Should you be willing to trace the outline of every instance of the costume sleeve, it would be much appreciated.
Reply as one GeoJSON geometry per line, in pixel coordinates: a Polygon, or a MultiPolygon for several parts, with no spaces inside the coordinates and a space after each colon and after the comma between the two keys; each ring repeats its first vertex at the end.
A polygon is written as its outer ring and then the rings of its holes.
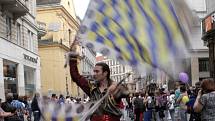
{"type": "Polygon", "coordinates": [[[77,59],[70,59],[69,66],[70,64],[70,73],[72,80],[86,93],[89,97],[90,95],[90,86],[89,81],[84,78],[84,77],[79,74],[77,66],[77,59]]]}

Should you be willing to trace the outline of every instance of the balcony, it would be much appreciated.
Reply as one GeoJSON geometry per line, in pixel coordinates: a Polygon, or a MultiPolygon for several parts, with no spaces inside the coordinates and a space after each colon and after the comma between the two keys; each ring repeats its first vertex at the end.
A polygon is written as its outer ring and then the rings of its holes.
{"type": "Polygon", "coordinates": [[[38,37],[41,38],[42,37],[47,33],[46,28],[46,24],[42,22],[37,21],[38,29],[38,37]]]}
{"type": "Polygon", "coordinates": [[[14,15],[14,19],[16,19],[20,17],[25,15],[29,10],[26,5],[26,4],[25,0],[0,0],[0,4],[2,7],[2,11],[5,12],[3,11],[8,11],[12,13],[14,15]]]}

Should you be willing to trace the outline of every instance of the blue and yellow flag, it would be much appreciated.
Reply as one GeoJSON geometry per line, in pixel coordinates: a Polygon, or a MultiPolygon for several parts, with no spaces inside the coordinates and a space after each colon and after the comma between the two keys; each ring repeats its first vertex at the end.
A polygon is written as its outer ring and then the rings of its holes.
{"type": "Polygon", "coordinates": [[[120,61],[123,61],[135,67],[141,67],[142,63],[146,63],[154,67],[163,69],[167,66],[169,66],[169,62],[174,60],[177,57],[183,57],[187,53],[186,44],[186,34],[183,29],[179,20],[176,12],[174,8],[174,2],[171,0],[91,0],[87,11],[84,19],[82,22],[78,36],[81,40],[86,46],[99,52],[106,56],[110,56],[114,57],[120,61]]]}
{"type": "MultiPolygon", "coordinates": [[[[53,102],[49,100],[42,99],[41,101],[40,99],[40,105],[39,105],[41,110],[42,116],[41,115],[42,120],[47,121],[81,121],[82,117],[89,111],[92,104],[94,104],[94,102],[82,103],[74,103],[64,104],[59,104],[55,102],[53,102]]],[[[84,121],[88,121],[89,119],[89,117],[86,117],[84,121]]]]}

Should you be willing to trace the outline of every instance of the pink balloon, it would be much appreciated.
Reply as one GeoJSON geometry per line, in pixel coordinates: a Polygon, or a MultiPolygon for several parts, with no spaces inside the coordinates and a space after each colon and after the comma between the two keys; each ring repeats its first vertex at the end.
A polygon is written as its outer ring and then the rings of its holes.
{"type": "Polygon", "coordinates": [[[189,79],[188,75],[184,72],[180,72],[182,73],[179,73],[179,77],[180,81],[184,83],[188,83],[189,79]]]}

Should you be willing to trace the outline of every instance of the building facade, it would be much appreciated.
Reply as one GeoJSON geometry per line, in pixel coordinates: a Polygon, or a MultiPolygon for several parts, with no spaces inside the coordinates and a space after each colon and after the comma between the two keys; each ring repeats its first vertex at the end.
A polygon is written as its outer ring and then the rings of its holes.
{"type": "Polygon", "coordinates": [[[192,47],[190,51],[191,52],[190,65],[190,72],[192,83],[193,86],[196,82],[203,80],[202,79],[210,77],[209,70],[209,56],[208,49],[205,45],[205,44],[201,39],[202,36],[201,31],[201,21],[207,14],[207,10],[209,6],[206,4],[206,0],[188,0],[188,3],[191,9],[195,12],[199,19],[197,24],[193,26],[193,34],[191,43],[192,47]]]}
{"type": "Polygon", "coordinates": [[[37,33],[38,29],[35,18],[36,14],[36,0],[8,0],[10,1],[4,0],[0,0],[0,27],[1,25],[0,34],[0,89],[1,93],[0,94],[0,98],[5,99],[5,94],[10,92],[17,93],[22,96],[27,95],[31,96],[35,91],[39,91],[41,87],[40,82],[40,58],[38,54],[38,44],[37,33]]]}
{"type": "Polygon", "coordinates": [[[215,6],[215,1],[211,0],[207,0],[206,2],[207,8],[207,15],[202,21],[202,39],[208,48],[209,50],[209,63],[210,77],[214,79],[215,81],[215,29],[214,27],[215,23],[214,25],[215,19],[214,20],[215,16],[215,11],[214,4],[215,6]]]}
{"type": "MultiPolygon", "coordinates": [[[[37,0],[37,21],[47,24],[45,28],[47,32],[44,36],[40,38],[39,45],[39,54],[41,58],[41,82],[42,92],[49,95],[53,93],[58,94],[56,95],[62,94],[67,95],[78,96],[78,89],[75,83],[70,78],[69,68],[64,68],[65,59],[65,55],[69,50],[70,46],[72,45],[79,26],[78,19],[76,18],[73,4],[73,0],[51,0],[47,1],[41,0],[37,0]]],[[[76,44],[78,52],[80,52],[80,46],[76,44]]]]}
{"type": "MultiPolygon", "coordinates": [[[[93,70],[94,67],[96,63],[96,52],[84,46],[82,46],[80,52],[81,52],[80,55],[82,58],[80,61],[80,66],[79,70],[80,74],[84,76],[84,77],[90,79],[88,78],[92,78],[93,70]]],[[[78,93],[78,97],[83,98],[83,99],[87,97],[87,95],[78,87],[77,89],[78,93]]]]}
{"type": "Polygon", "coordinates": [[[81,55],[83,57],[81,61],[80,66],[81,74],[85,76],[92,75],[94,66],[95,66],[96,62],[96,52],[95,52],[92,50],[86,47],[82,46],[81,51],[82,52],[81,55]]]}

